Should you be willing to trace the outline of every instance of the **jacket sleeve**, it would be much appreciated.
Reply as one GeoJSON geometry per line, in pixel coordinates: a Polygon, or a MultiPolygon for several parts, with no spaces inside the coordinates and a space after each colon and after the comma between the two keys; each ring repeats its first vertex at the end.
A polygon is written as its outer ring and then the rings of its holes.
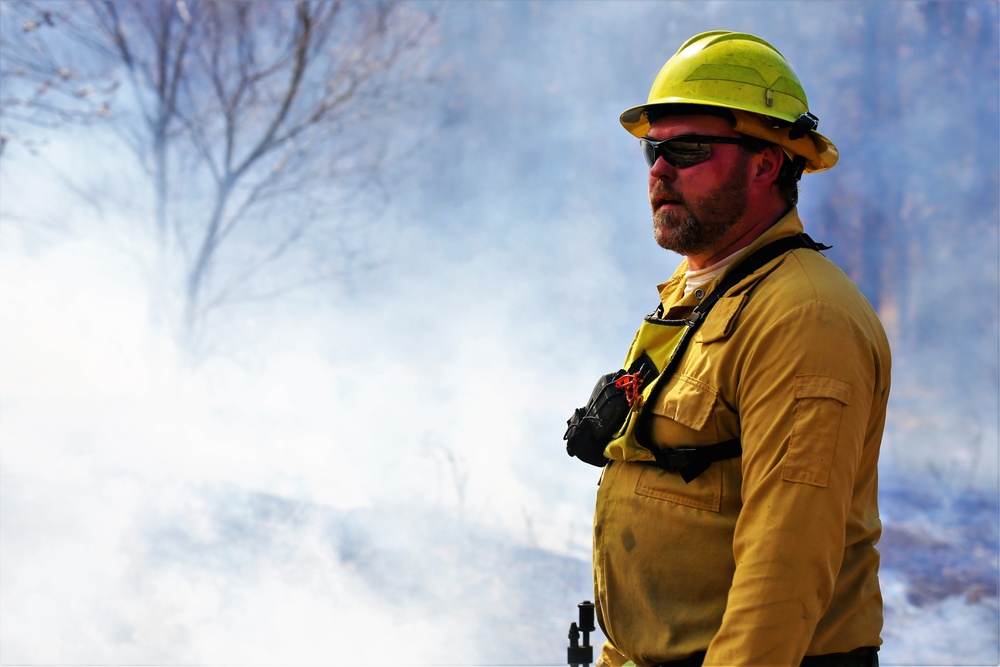
{"type": "Polygon", "coordinates": [[[735,528],[734,547],[735,571],[721,627],[709,647],[705,665],[798,665],[806,652],[819,621],[830,602],[845,550],[845,533],[854,482],[865,441],[876,375],[873,347],[851,316],[835,305],[816,300],[787,313],[769,324],[741,359],[737,398],[741,423],[743,451],[742,509],[735,528]]]}

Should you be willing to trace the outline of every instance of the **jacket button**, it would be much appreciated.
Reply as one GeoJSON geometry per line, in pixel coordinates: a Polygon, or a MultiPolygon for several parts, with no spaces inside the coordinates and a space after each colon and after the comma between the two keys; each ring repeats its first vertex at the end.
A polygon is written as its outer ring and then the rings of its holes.
{"type": "Polygon", "coordinates": [[[700,299],[704,298],[705,294],[704,290],[699,288],[694,291],[694,295],[697,299],[701,300],[700,299]]]}

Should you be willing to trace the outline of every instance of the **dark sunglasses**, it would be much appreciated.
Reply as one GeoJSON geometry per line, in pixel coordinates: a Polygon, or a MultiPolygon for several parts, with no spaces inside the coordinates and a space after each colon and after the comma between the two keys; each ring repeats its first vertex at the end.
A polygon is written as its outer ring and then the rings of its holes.
{"type": "Polygon", "coordinates": [[[644,157],[649,167],[653,166],[659,157],[663,158],[667,163],[677,168],[686,168],[706,161],[712,157],[712,149],[711,144],[735,144],[745,146],[756,151],[761,150],[765,144],[761,141],[748,138],[725,137],[689,134],[691,135],[682,135],[659,141],[654,141],[644,138],[639,139],[644,157]]]}

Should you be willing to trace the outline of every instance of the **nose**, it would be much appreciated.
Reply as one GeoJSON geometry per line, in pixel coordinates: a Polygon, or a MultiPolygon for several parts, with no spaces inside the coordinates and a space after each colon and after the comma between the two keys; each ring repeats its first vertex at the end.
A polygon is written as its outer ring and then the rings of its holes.
{"type": "Polygon", "coordinates": [[[649,169],[649,174],[650,180],[657,180],[672,179],[676,174],[676,168],[671,165],[661,156],[657,156],[657,157],[653,164],[649,169]]]}

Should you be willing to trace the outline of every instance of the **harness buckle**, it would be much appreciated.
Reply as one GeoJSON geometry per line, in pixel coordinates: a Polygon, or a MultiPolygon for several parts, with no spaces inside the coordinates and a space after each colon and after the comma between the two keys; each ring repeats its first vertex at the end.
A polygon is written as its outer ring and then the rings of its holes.
{"type": "Polygon", "coordinates": [[[705,448],[691,447],[683,447],[679,448],[669,448],[653,454],[662,468],[670,472],[678,472],[687,484],[689,483],[708,469],[713,460],[706,454],[705,448]]]}
{"type": "Polygon", "coordinates": [[[664,455],[663,458],[663,467],[667,470],[673,472],[679,471],[682,467],[690,462],[698,449],[691,447],[684,447],[682,448],[671,448],[662,450],[664,455]]]}
{"type": "Polygon", "coordinates": [[[707,470],[713,462],[739,457],[742,452],[740,440],[737,438],[712,445],[693,447],[663,448],[651,448],[657,466],[669,472],[676,472],[684,479],[685,483],[689,483],[707,470]]]}

